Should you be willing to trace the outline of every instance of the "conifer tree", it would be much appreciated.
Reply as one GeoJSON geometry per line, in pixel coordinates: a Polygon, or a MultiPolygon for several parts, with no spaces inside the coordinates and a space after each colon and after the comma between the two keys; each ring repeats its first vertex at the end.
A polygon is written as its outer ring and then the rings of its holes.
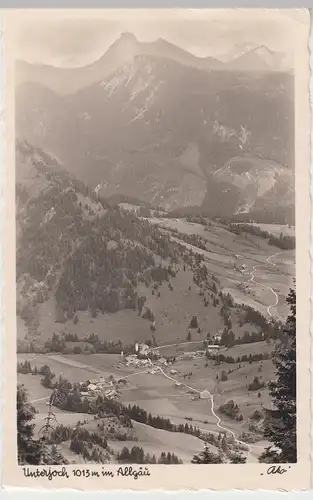
{"type": "Polygon", "coordinates": [[[231,453],[229,457],[231,465],[232,464],[245,464],[246,462],[246,457],[244,457],[242,453],[237,453],[237,452],[235,453],[231,453]]]}
{"type": "Polygon", "coordinates": [[[27,402],[27,395],[26,391],[22,385],[17,386],[17,432],[18,454],[18,462],[20,465],[24,464],[37,465],[41,463],[42,445],[41,440],[34,440],[34,424],[31,423],[35,415],[35,408],[28,403],[27,402]]]}
{"type": "Polygon", "coordinates": [[[284,333],[286,336],[286,341],[276,348],[273,359],[274,364],[276,367],[276,380],[271,382],[269,388],[274,408],[273,410],[267,410],[267,416],[264,433],[265,438],[273,444],[266,449],[259,459],[260,462],[273,463],[295,463],[297,459],[296,416],[296,291],[291,289],[286,300],[290,307],[290,314],[287,319],[284,329],[284,333]]]}
{"type": "Polygon", "coordinates": [[[192,460],[193,465],[194,464],[222,464],[223,462],[222,456],[219,454],[215,454],[211,452],[209,447],[207,443],[205,445],[204,451],[199,454],[194,456],[192,460]]]}

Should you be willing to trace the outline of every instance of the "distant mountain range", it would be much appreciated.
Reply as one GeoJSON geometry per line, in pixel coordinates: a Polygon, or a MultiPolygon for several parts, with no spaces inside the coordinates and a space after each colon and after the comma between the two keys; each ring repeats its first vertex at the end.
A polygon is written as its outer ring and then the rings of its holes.
{"type": "Polygon", "coordinates": [[[16,93],[16,122],[17,136],[53,155],[72,174],[106,197],[124,194],[170,210],[197,206],[216,215],[262,212],[270,207],[269,217],[292,218],[294,211],[294,129],[293,76],[287,72],[256,70],[244,71],[238,62],[244,60],[251,68],[253,60],[265,61],[265,48],[253,50],[231,62],[239,67],[225,71],[225,64],[213,59],[200,59],[163,40],[147,44],[139,43],[133,35],[125,34],[111,46],[106,54],[95,64],[82,68],[68,70],[29,66],[34,72],[19,78],[16,93]]]}
{"type": "Polygon", "coordinates": [[[263,45],[259,45],[252,43],[246,43],[244,44],[237,44],[232,49],[222,56],[218,58],[230,68],[235,67],[249,69],[249,64],[253,65],[250,69],[256,68],[267,70],[290,71],[292,66],[292,62],[285,53],[276,52],[263,45]]]}
{"type": "Polygon", "coordinates": [[[219,70],[227,71],[235,69],[239,71],[277,71],[286,70],[282,54],[274,52],[264,46],[258,46],[250,45],[237,47],[233,54],[229,53],[226,57],[227,61],[223,62],[213,57],[198,57],[161,38],[153,42],[139,42],[134,35],[129,33],[123,33],[109,48],[101,58],[88,66],[76,68],[61,68],[44,65],[35,65],[22,61],[17,61],[16,68],[16,81],[17,85],[29,82],[41,84],[60,94],[69,94],[89,86],[99,81],[125,63],[129,63],[137,56],[142,55],[166,58],[189,67],[208,71],[219,70]]]}

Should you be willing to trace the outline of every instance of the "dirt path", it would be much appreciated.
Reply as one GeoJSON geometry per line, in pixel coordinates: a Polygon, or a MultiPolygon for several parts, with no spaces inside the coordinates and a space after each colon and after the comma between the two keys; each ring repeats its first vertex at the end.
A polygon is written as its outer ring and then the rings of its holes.
{"type": "Polygon", "coordinates": [[[37,399],[35,399],[28,402],[30,403],[34,403],[50,399],[51,395],[44,397],[37,399]]]}
{"type": "MultiPolygon", "coordinates": [[[[257,285],[261,286],[270,290],[273,295],[274,295],[275,301],[274,303],[269,305],[267,308],[267,312],[270,317],[274,317],[271,311],[272,308],[277,306],[279,301],[279,299],[278,295],[272,287],[256,281],[255,279],[255,275],[257,271],[257,266],[253,265],[252,271],[245,273],[249,275],[250,275],[250,280],[246,283],[252,282],[257,285]]],[[[274,267],[277,265],[273,262],[271,260],[275,257],[284,252],[277,252],[267,258],[266,261],[274,267]]],[[[238,258],[244,259],[244,256],[238,254],[238,258]]],[[[280,319],[281,319],[279,315],[277,313],[276,316],[280,319]]]]}
{"type": "MultiPolygon", "coordinates": [[[[216,426],[223,431],[230,433],[238,444],[246,446],[248,450],[248,455],[253,454],[252,448],[258,448],[258,445],[251,445],[238,439],[235,434],[232,430],[224,426],[220,417],[215,413],[214,404],[214,396],[210,393],[209,400],[211,404],[211,413],[217,419],[216,426]]],[[[270,317],[273,317],[271,310],[274,307],[276,307],[279,301],[279,297],[272,287],[263,284],[255,281],[255,275],[257,271],[257,267],[255,264],[252,269],[249,273],[250,277],[249,281],[266,288],[270,290],[274,296],[275,302],[267,307],[267,311],[270,317]]],[[[154,368],[164,376],[170,380],[174,382],[178,382],[175,378],[171,377],[164,372],[162,368],[157,366],[153,365],[154,368]]],[[[277,252],[267,258],[266,261],[274,267],[277,265],[271,260],[279,254],[284,252],[277,252]]],[[[202,392],[186,384],[180,383],[185,387],[199,394],[202,392]]],[[[186,342],[179,344],[173,344],[173,346],[184,345],[192,343],[193,342],[186,342]]],[[[244,258],[244,257],[238,254],[238,258],[244,258]]],[[[264,448],[260,446],[262,449],[264,448]]]]}
{"type": "MultiPolygon", "coordinates": [[[[178,347],[182,345],[195,344],[203,344],[203,340],[199,340],[197,341],[187,341],[179,343],[167,344],[162,345],[151,349],[149,350],[153,351],[171,347],[178,347]]],[[[206,348],[215,347],[217,346],[215,345],[211,345],[213,346],[207,345],[206,348]]]]}
{"type": "MultiPolygon", "coordinates": [[[[255,453],[252,448],[258,448],[258,445],[251,445],[238,439],[233,431],[223,425],[220,417],[216,414],[214,406],[214,397],[210,392],[209,400],[211,404],[211,413],[217,421],[216,424],[217,428],[223,431],[230,433],[238,444],[246,447],[248,451],[248,456],[255,453]]],[[[250,276],[249,282],[252,282],[258,285],[269,289],[275,298],[275,302],[267,307],[267,311],[270,317],[272,317],[271,308],[276,307],[279,301],[279,297],[272,287],[263,284],[255,281],[255,275],[257,271],[257,266],[253,265],[252,271],[248,272],[250,276]]],[[[150,359],[150,367],[152,367],[168,379],[175,383],[178,382],[183,386],[199,394],[201,391],[178,381],[174,378],[166,374],[162,368],[153,364],[150,359]]],[[[82,368],[89,369],[90,372],[90,366],[68,360],[61,356],[50,356],[53,358],[63,363],[82,368]]],[[[173,347],[175,346],[199,343],[199,341],[190,341],[188,342],[176,343],[174,344],[161,346],[152,350],[168,347],[173,347]]],[[[265,260],[274,267],[277,265],[271,260],[279,254],[284,252],[277,252],[269,257],[265,260]]],[[[147,374],[147,370],[141,371],[121,377],[125,379],[140,374],[147,374]]],[[[49,399],[49,397],[42,398],[35,400],[29,402],[34,403],[38,401],[49,399]]],[[[244,256],[238,254],[238,258],[244,259],[244,256]]],[[[101,371],[95,370],[95,373],[101,374],[101,371]]]]}
{"type": "MultiPolygon", "coordinates": [[[[215,413],[214,406],[214,399],[212,394],[210,392],[209,400],[211,404],[211,411],[212,415],[217,419],[216,426],[223,431],[230,433],[238,444],[246,446],[249,454],[247,455],[254,454],[252,448],[249,444],[242,441],[237,438],[234,432],[230,429],[222,425],[220,417],[215,413]]],[[[157,373],[161,373],[165,377],[175,383],[178,382],[184,387],[199,394],[202,392],[187,384],[180,382],[174,378],[165,373],[163,369],[159,366],[154,365],[150,359],[150,369],[153,368],[157,373]]],[[[138,375],[143,374],[147,374],[148,370],[147,369],[127,375],[121,378],[126,379],[138,375]]],[[[30,403],[34,403],[50,399],[50,396],[39,398],[40,399],[31,400],[30,403]]],[[[79,364],[81,368],[88,365],[81,363],[79,364]]],[[[200,429],[204,432],[207,432],[207,429],[200,429]]],[[[68,364],[73,365],[70,359],[68,364]]],[[[253,448],[257,447],[257,445],[253,445],[253,448]]],[[[65,362],[65,359],[63,357],[62,361],[65,362]]],[[[56,359],[57,355],[53,358],[56,359]]]]}
{"type": "MultiPolygon", "coordinates": [[[[252,450],[250,445],[249,444],[239,440],[236,436],[234,432],[221,424],[221,420],[219,416],[215,414],[214,407],[214,400],[213,395],[209,392],[210,396],[209,399],[211,403],[211,411],[213,416],[217,419],[217,424],[216,422],[217,427],[223,431],[228,432],[231,434],[237,443],[246,446],[248,449],[248,453],[250,454],[252,450]]],[[[166,374],[162,368],[158,366],[152,365],[155,370],[160,372],[164,376],[170,380],[174,382],[178,382],[176,379],[166,374]]],[[[202,392],[184,383],[180,382],[182,386],[183,386],[199,394],[202,392]]]]}

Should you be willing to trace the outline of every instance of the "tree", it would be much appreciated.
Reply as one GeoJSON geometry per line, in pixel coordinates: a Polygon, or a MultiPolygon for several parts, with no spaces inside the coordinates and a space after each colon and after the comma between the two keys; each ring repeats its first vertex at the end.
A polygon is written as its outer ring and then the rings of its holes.
{"type": "Polygon", "coordinates": [[[246,463],[246,457],[243,456],[242,453],[232,453],[229,458],[230,458],[230,463],[233,464],[242,464],[246,463]]]}
{"type": "Polygon", "coordinates": [[[190,322],[190,328],[194,328],[194,329],[198,328],[198,321],[196,316],[193,316],[190,322]]]}
{"type": "Polygon", "coordinates": [[[261,382],[257,376],[255,376],[253,380],[253,382],[248,385],[248,390],[251,391],[257,391],[265,386],[264,382],[261,382]]]}
{"type": "Polygon", "coordinates": [[[17,433],[18,455],[18,462],[20,465],[24,464],[37,465],[41,463],[42,445],[42,441],[34,439],[34,424],[31,423],[35,415],[35,408],[28,403],[27,402],[27,394],[25,389],[22,385],[18,385],[17,390],[17,433]]]}
{"type": "Polygon", "coordinates": [[[215,454],[211,452],[209,447],[207,443],[205,443],[205,446],[204,451],[199,454],[194,456],[192,460],[193,465],[194,464],[222,464],[223,460],[220,454],[215,454]]]}
{"type": "Polygon", "coordinates": [[[45,374],[45,375],[41,380],[41,384],[45,387],[51,389],[55,386],[54,385],[52,381],[54,377],[54,374],[45,374]]]}
{"type": "Polygon", "coordinates": [[[47,447],[43,452],[43,463],[47,465],[59,465],[68,464],[68,462],[63,456],[60,452],[56,444],[52,444],[51,451],[47,450],[47,447]]]}
{"type": "Polygon", "coordinates": [[[297,459],[296,415],[296,291],[291,289],[286,300],[290,307],[290,314],[287,319],[283,332],[286,336],[286,342],[279,345],[274,352],[273,361],[276,368],[276,379],[269,384],[269,391],[273,402],[274,410],[267,410],[267,417],[265,422],[264,437],[270,441],[272,445],[266,449],[259,459],[260,462],[273,463],[295,463],[297,459]]]}
{"type": "Polygon", "coordinates": [[[234,344],[235,346],[235,338],[234,334],[232,330],[228,331],[229,330],[225,329],[222,334],[220,343],[225,346],[228,347],[232,347],[234,344]]]}
{"type": "Polygon", "coordinates": [[[223,381],[227,381],[228,379],[228,377],[226,371],[223,370],[221,374],[221,379],[222,383],[223,381]]]}

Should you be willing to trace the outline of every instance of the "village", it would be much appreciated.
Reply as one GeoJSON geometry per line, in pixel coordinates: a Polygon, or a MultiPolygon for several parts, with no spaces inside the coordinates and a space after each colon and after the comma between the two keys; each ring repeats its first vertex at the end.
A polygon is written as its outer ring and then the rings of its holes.
{"type": "MultiPolygon", "coordinates": [[[[173,367],[176,361],[191,360],[198,360],[204,357],[208,349],[212,352],[221,349],[218,343],[220,335],[213,338],[217,345],[212,345],[208,346],[204,349],[179,353],[174,356],[161,356],[159,348],[152,348],[144,343],[135,343],[134,349],[134,353],[126,356],[121,352],[119,360],[116,365],[117,369],[126,368],[134,368],[141,371],[138,373],[147,373],[154,375],[161,373],[165,376],[173,381],[173,387],[177,388],[184,387],[186,384],[175,379],[177,376],[184,380],[191,378],[192,372],[186,373],[180,372],[173,367]],[[166,368],[166,372],[162,371],[166,368]]],[[[96,379],[89,379],[80,383],[77,388],[82,398],[93,399],[99,396],[112,400],[119,400],[122,391],[129,383],[127,379],[133,375],[133,373],[119,378],[111,374],[107,377],[101,376],[96,379]]],[[[208,390],[198,391],[188,390],[192,395],[192,400],[197,399],[209,399],[211,395],[208,390]]]]}

